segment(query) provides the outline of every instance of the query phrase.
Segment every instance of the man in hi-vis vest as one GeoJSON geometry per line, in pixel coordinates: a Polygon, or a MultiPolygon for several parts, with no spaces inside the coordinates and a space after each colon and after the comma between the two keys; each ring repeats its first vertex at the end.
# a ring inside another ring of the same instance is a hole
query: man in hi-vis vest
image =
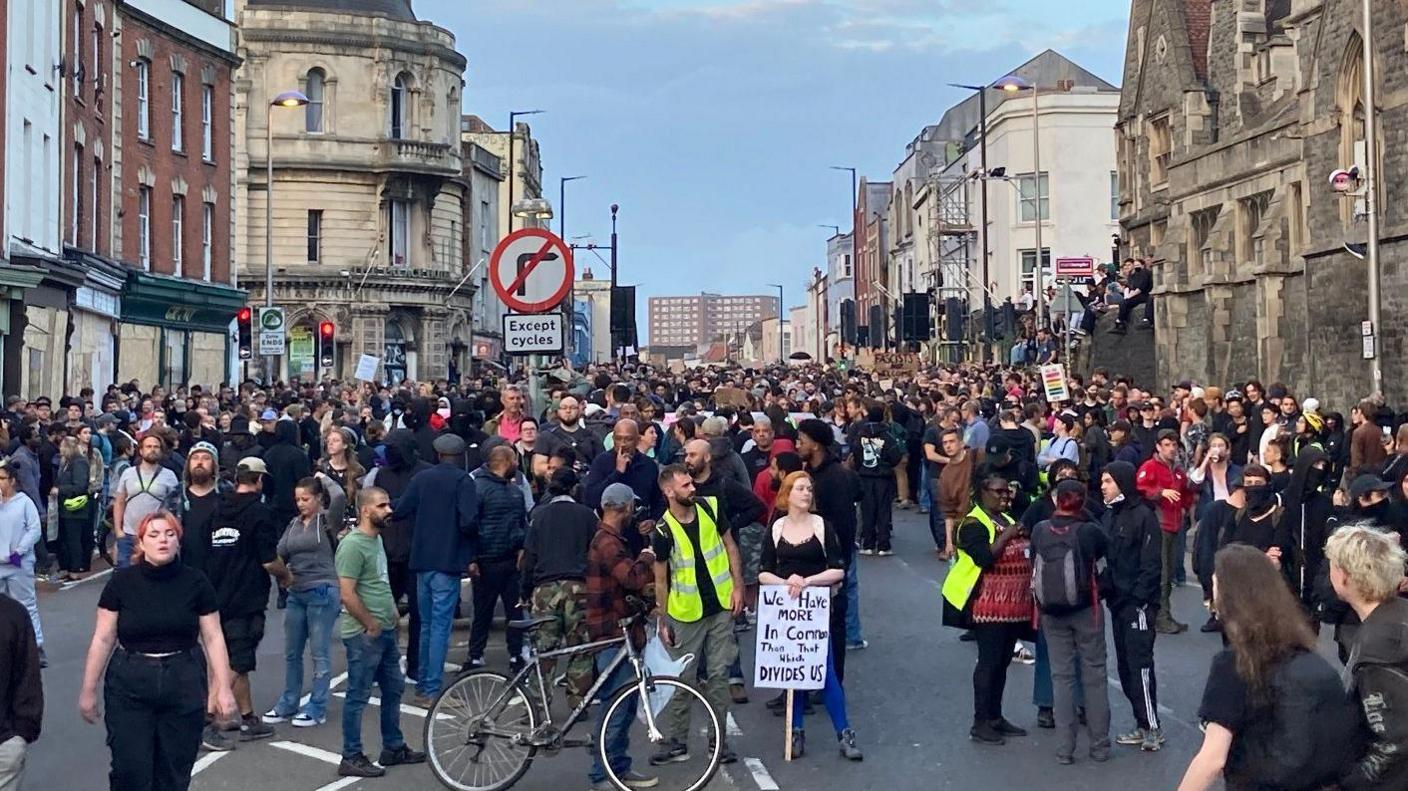
{"type": "MultiPolygon", "coordinates": [[[[707,676],[704,693],[724,721],[730,702],[727,685],[729,668],[739,652],[732,620],[743,608],[742,563],[727,518],[713,497],[695,497],[694,479],[684,465],[674,464],[662,468],[658,480],[668,506],[652,535],[657,606],[664,609],[658,623],[659,636],[675,658],[691,652],[707,676]]],[[[690,713],[686,696],[674,696],[664,709],[662,726],[667,738],[650,761],[655,766],[689,760],[688,738],[690,713]]],[[[724,764],[737,758],[726,745],[722,751],[724,764]]]]}

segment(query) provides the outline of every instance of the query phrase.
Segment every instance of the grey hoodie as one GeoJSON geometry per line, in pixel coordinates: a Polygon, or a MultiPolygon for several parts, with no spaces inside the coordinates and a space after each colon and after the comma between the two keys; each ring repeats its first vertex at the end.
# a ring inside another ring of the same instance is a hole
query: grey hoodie
{"type": "Polygon", "coordinates": [[[289,522],[277,544],[277,554],[287,565],[294,578],[291,591],[305,591],[324,584],[338,584],[334,563],[334,538],[342,528],[347,502],[345,492],[334,479],[323,477],[322,483],[328,496],[328,505],[316,515],[311,523],[305,524],[300,517],[295,517],[289,522]]]}

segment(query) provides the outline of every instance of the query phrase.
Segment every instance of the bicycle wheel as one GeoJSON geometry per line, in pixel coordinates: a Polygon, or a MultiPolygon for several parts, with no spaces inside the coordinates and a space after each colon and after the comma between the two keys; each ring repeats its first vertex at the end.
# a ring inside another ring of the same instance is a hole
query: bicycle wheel
{"type": "Polygon", "coordinates": [[[446,786],[457,791],[502,791],[517,782],[528,769],[536,751],[532,746],[515,742],[515,736],[526,737],[538,726],[539,714],[530,697],[519,687],[510,692],[509,677],[491,670],[474,670],[458,677],[439,696],[427,714],[424,735],[429,765],[436,778],[446,786]],[[494,710],[507,692],[507,699],[494,710]]]}
{"type": "Polygon", "coordinates": [[[650,700],[641,701],[640,683],[633,683],[617,691],[606,704],[601,722],[596,731],[596,753],[607,777],[618,790],[630,791],[621,775],[626,767],[623,761],[614,766],[606,753],[613,744],[608,735],[613,719],[627,718],[623,725],[628,746],[624,757],[630,758],[630,768],[648,769],[659,776],[659,787],[679,791],[698,791],[708,784],[719,768],[724,742],[723,720],[701,691],[676,677],[651,677],[646,680],[648,698],[655,698],[663,692],[670,691],[670,701],[654,718],[658,729],[665,735],[666,712],[674,706],[688,715],[689,726],[684,743],[685,751],[656,766],[648,765],[649,756],[660,748],[662,744],[650,742],[649,729],[640,713],[650,700]]]}

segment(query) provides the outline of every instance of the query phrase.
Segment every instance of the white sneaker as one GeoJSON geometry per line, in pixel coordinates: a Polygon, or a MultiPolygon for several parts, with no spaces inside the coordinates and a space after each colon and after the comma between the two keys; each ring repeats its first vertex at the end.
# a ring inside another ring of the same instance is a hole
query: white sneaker
{"type": "Polygon", "coordinates": [[[294,715],[283,715],[278,713],[276,708],[272,708],[261,716],[261,720],[266,724],[279,724],[288,722],[292,719],[294,715]]]}
{"type": "Polygon", "coordinates": [[[305,728],[308,727],[314,727],[326,723],[326,717],[320,718],[314,718],[302,712],[291,718],[291,724],[295,727],[305,728]]]}
{"type": "Polygon", "coordinates": [[[1013,654],[1013,661],[1026,665],[1031,665],[1035,664],[1036,659],[1034,654],[1024,646],[1019,643],[1014,649],[1013,654]]]}

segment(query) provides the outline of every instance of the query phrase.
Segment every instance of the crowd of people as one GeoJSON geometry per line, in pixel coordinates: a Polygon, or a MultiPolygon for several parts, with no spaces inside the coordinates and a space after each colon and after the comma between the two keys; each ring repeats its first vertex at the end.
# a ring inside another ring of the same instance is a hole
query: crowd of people
{"type": "MultiPolygon", "coordinates": [[[[1035,663],[1036,726],[1057,729],[1057,761],[1072,764],[1082,724],[1091,760],[1105,761],[1115,743],[1154,752],[1163,746],[1154,658],[1155,636],[1183,633],[1170,594],[1191,573],[1203,587],[1207,632],[1222,632],[1225,650],[1214,659],[1201,712],[1207,735],[1181,786],[1196,791],[1223,773],[1233,788],[1408,788],[1408,694],[1402,534],[1408,531],[1408,427],[1374,397],[1341,415],[1280,385],[1246,381],[1227,388],[1182,381],[1163,394],[1104,371],[1067,378],[1070,400],[1049,402],[1038,376],[1024,366],[944,366],[888,373],[831,367],[665,369],[607,365],[556,372],[533,405],[522,382],[499,378],[380,385],[331,382],[146,391],[136,382],[52,401],[8,398],[0,426],[0,653],[0,784],[5,789],[40,731],[44,645],[36,583],[76,581],[109,566],[80,692],[81,716],[109,729],[112,788],[186,788],[197,753],[273,736],[276,727],[322,727],[328,716],[334,633],[343,643],[348,671],[340,775],[368,778],[427,757],[407,744],[397,717],[408,680],[416,686],[406,703],[427,708],[440,693],[465,579],[473,593],[467,667],[484,666],[493,619],[552,618],[532,636],[540,649],[612,637],[633,596],[655,602],[654,633],[674,655],[694,654],[701,687],[720,714],[749,700],[739,640],[752,627],[760,584],[831,590],[831,645],[824,688],[793,709],[792,755],[806,755],[805,717],[816,701],[827,709],[840,758],[863,759],[845,704],[846,653],[863,649],[858,556],[892,556],[895,509],[925,513],[935,553],[946,562],[941,618],[974,644],[972,740],[997,747],[1027,734],[1002,709],[1008,668],[1014,660],[1035,663]],[[261,706],[250,687],[271,606],[283,610],[283,693],[261,706]],[[1105,621],[1111,623],[1118,677],[1136,726],[1112,737],[1106,679],[1105,621]],[[382,751],[374,762],[362,744],[362,715],[377,685],[382,751]],[[1351,687],[1313,649],[1320,624],[1332,626],[1351,687]]],[[[657,779],[629,762],[630,711],[608,725],[607,759],[631,787],[652,787],[657,779]]],[[[667,709],[652,765],[689,761],[689,711],[667,709]]],[[[611,654],[561,667],[569,702],[579,701],[611,654]]],[[[504,648],[514,670],[525,660],[522,632],[507,630],[504,648]]],[[[588,781],[608,789],[604,767],[594,765],[588,781]]],[[[632,678],[619,670],[604,697],[632,678]]],[[[766,703],[780,717],[782,695],[766,703]]]]}

